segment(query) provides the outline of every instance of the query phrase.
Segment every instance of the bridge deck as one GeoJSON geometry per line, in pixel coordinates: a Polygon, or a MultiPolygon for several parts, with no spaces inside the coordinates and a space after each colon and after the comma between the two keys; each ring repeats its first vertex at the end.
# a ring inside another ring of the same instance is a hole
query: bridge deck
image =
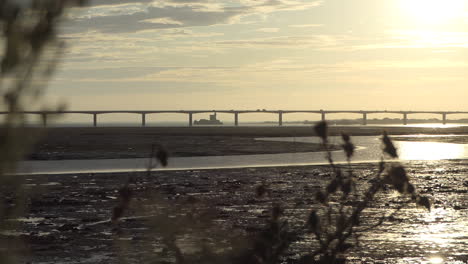
{"type": "MultiPolygon", "coordinates": [[[[320,114],[322,120],[326,120],[326,114],[361,114],[363,117],[363,125],[367,125],[367,114],[399,114],[403,115],[403,124],[407,125],[407,116],[410,114],[438,114],[442,115],[442,123],[446,125],[447,119],[447,115],[460,114],[468,114],[468,111],[416,111],[372,110],[274,110],[258,109],[256,110],[88,110],[52,111],[47,110],[43,111],[27,111],[17,112],[17,114],[34,114],[41,115],[44,126],[47,125],[47,115],[66,114],[86,114],[93,115],[93,122],[94,126],[97,126],[97,116],[104,114],[116,114],[120,113],[131,114],[137,114],[141,115],[142,122],[142,126],[146,126],[146,115],[151,114],[165,114],[169,113],[188,114],[189,118],[189,126],[193,126],[193,114],[208,113],[217,113],[234,114],[235,121],[234,122],[237,127],[239,123],[238,114],[259,113],[263,113],[278,114],[278,125],[282,127],[283,121],[283,114],[302,113],[307,113],[320,114]]],[[[0,114],[10,114],[10,112],[2,111],[0,114]]]]}

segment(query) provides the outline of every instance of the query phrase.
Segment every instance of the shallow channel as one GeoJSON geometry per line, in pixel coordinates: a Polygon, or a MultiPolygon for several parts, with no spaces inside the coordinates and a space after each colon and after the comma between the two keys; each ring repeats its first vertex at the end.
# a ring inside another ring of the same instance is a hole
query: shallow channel
{"type": "MultiPolygon", "coordinates": [[[[235,168],[250,167],[292,166],[301,165],[316,165],[327,164],[324,152],[314,152],[298,153],[294,153],[250,155],[214,156],[194,157],[175,157],[170,159],[167,167],[154,170],[180,170],[203,169],[235,168]]],[[[84,160],[22,161],[17,170],[17,174],[47,174],[80,173],[116,172],[139,171],[147,170],[149,162],[148,158],[137,158],[133,159],[106,159],[84,160]]],[[[400,160],[436,160],[459,159],[468,159],[468,144],[460,144],[433,142],[404,141],[394,141],[399,151],[400,160]]],[[[356,136],[351,139],[357,148],[352,162],[358,163],[379,161],[382,156],[380,136],[356,136]]],[[[318,143],[319,139],[315,137],[281,137],[277,138],[260,138],[256,140],[265,140],[303,142],[318,143]]],[[[335,151],[333,157],[336,162],[345,162],[346,158],[341,151],[335,151]]],[[[341,144],[341,137],[330,137],[330,143],[335,144],[341,144]]],[[[419,135],[408,135],[408,137],[422,137],[419,135]]]]}

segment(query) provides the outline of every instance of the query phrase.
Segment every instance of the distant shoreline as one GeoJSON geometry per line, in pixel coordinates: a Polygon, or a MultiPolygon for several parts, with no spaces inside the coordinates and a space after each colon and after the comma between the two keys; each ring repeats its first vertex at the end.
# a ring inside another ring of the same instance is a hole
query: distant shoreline
{"type": "MultiPolygon", "coordinates": [[[[264,129],[256,131],[242,129],[240,134],[238,129],[229,129],[189,128],[185,129],[177,128],[56,128],[47,130],[35,145],[27,159],[32,160],[102,159],[143,158],[149,158],[152,152],[152,146],[161,147],[167,150],[170,157],[222,156],[231,155],[271,154],[324,151],[323,145],[315,143],[293,142],[279,142],[255,140],[255,138],[264,136],[264,129]]],[[[337,145],[334,149],[338,149],[337,145]]]]}
{"type": "MultiPolygon", "coordinates": [[[[46,129],[37,127],[25,128],[29,132],[44,132],[62,134],[93,134],[97,135],[102,134],[119,134],[136,135],[140,134],[145,135],[166,135],[171,136],[175,135],[180,136],[212,136],[216,135],[223,136],[239,136],[270,137],[285,136],[316,136],[312,125],[308,126],[245,126],[231,127],[211,126],[189,127],[51,127],[46,129]]],[[[468,126],[423,127],[407,126],[376,126],[372,125],[362,126],[335,126],[333,125],[329,127],[329,135],[338,135],[345,133],[355,136],[364,135],[380,135],[384,131],[390,134],[396,135],[411,134],[468,134],[468,126]]]]}
{"type": "MultiPolygon", "coordinates": [[[[215,156],[289,153],[323,151],[321,144],[294,142],[259,141],[254,139],[260,137],[305,137],[316,136],[313,127],[284,127],[106,127],[64,128],[28,128],[21,131],[25,140],[39,139],[26,159],[33,160],[95,159],[145,158],[149,157],[154,144],[162,146],[174,157],[215,156]]],[[[370,126],[350,127],[329,126],[329,135],[338,135],[346,133],[352,136],[372,136],[381,135],[384,130],[395,137],[398,135],[417,134],[447,135],[451,134],[468,135],[468,127],[450,127],[438,128],[416,127],[382,127],[370,126]]],[[[340,146],[335,146],[336,150],[340,146]]]]}

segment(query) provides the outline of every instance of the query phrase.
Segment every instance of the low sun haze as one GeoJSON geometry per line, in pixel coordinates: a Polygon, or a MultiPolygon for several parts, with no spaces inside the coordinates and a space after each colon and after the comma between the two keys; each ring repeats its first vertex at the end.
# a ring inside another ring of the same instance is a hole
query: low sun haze
{"type": "Polygon", "coordinates": [[[50,100],[67,102],[69,110],[148,110],[171,109],[268,109],[423,110],[466,111],[468,57],[468,1],[458,0],[346,0],[303,1],[299,0],[182,1],[170,0],[155,1],[145,0],[94,0],[85,8],[77,8],[71,11],[60,36],[67,41],[68,49],[57,73],[51,82],[48,92],[50,100]]]}

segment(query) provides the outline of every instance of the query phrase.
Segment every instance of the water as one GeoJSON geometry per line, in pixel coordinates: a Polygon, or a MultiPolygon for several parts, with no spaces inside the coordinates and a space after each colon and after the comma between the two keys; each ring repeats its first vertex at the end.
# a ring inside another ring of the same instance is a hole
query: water
{"type": "MultiPolygon", "coordinates": [[[[216,156],[194,157],[177,157],[169,159],[169,165],[165,168],[156,168],[156,170],[178,170],[201,169],[256,167],[279,166],[306,165],[318,165],[327,163],[323,152],[311,152],[309,153],[293,153],[250,155],[216,156]]],[[[145,158],[135,159],[116,159],[37,161],[23,161],[16,173],[23,174],[46,174],[69,173],[114,172],[141,171],[147,170],[149,160],[145,158]]],[[[430,142],[396,141],[395,144],[400,154],[400,160],[434,160],[457,159],[468,159],[468,144],[461,144],[430,142]]],[[[378,161],[382,156],[380,136],[356,136],[351,139],[357,147],[353,161],[357,163],[378,161]]],[[[257,140],[266,140],[289,141],[318,143],[320,139],[313,137],[306,137],[290,138],[261,138],[257,140]]],[[[334,161],[345,163],[346,159],[342,151],[334,151],[334,161]]],[[[338,137],[330,137],[330,143],[340,144],[342,140],[338,137]]],[[[412,135],[411,137],[422,137],[419,135],[412,135]]]]}

